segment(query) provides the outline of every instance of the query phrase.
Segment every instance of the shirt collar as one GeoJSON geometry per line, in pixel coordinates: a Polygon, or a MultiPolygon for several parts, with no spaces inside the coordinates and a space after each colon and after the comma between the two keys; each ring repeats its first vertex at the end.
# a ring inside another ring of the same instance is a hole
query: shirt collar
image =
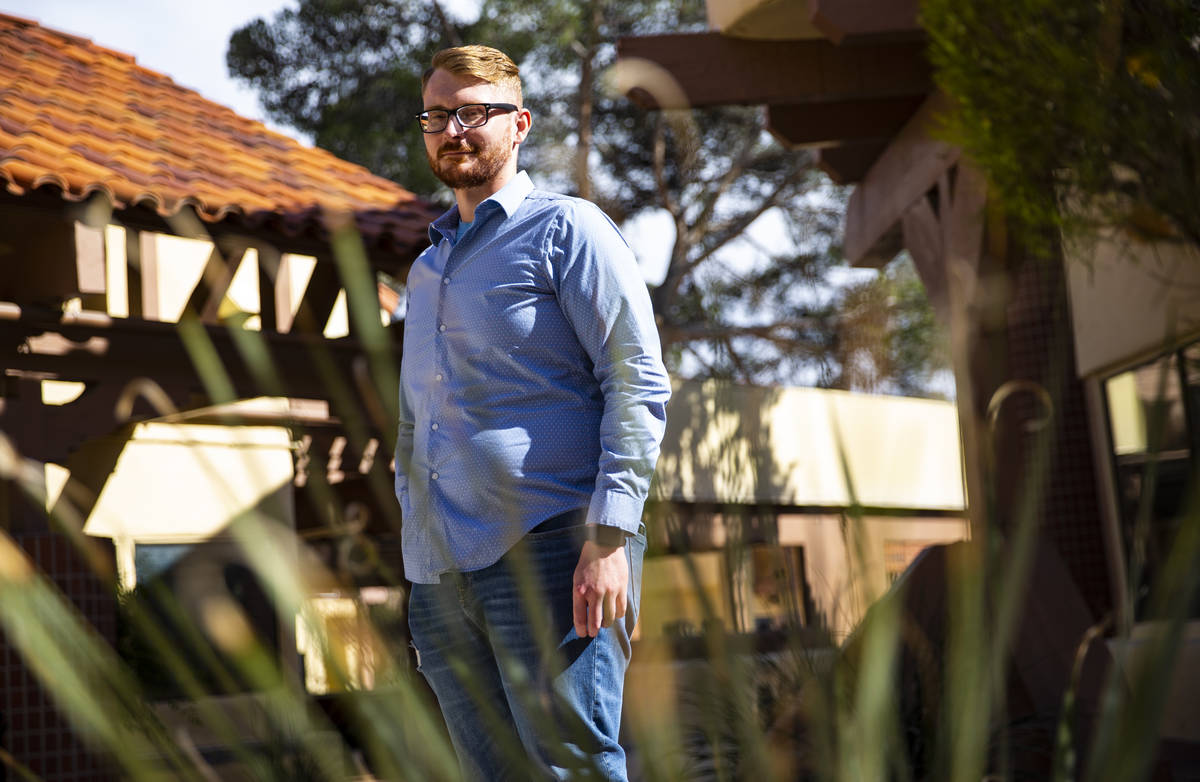
{"type": "MultiPolygon", "coordinates": [[[[526,171],[522,169],[498,191],[482,202],[476,208],[475,222],[479,222],[481,218],[495,208],[501,208],[507,217],[511,217],[534,187],[526,171]],[[496,203],[496,207],[488,206],[492,202],[496,203]]],[[[429,228],[429,236],[431,243],[435,245],[445,239],[454,240],[460,219],[458,207],[454,206],[434,221],[429,228]]]]}

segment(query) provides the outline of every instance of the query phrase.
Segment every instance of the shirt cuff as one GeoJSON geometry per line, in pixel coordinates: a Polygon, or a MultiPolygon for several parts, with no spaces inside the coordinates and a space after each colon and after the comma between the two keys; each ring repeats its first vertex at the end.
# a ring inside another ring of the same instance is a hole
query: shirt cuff
{"type": "Polygon", "coordinates": [[[623,546],[629,536],[627,532],[619,527],[606,525],[585,525],[586,539],[605,547],[616,548],[623,546]]]}
{"type": "Polygon", "coordinates": [[[597,492],[592,498],[588,511],[586,523],[617,527],[629,534],[636,534],[639,530],[644,503],[642,499],[618,492],[597,492]]]}

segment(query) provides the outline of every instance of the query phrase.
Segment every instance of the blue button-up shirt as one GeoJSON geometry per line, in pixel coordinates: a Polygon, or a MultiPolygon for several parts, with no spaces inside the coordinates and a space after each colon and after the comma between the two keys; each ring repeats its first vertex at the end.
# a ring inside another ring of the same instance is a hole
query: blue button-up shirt
{"type": "Polygon", "coordinates": [[[416,583],[435,583],[446,570],[468,571],[492,565],[534,526],[559,514],[586,508],[588,522],[637,531],[664,428],[669,386],[648,293],[631,249],[604,213],[588,201],[535,190],[524,171],[476,208],[472,227],[458,238],[459,214],[455,206],[430,226],[431,246],[414,262],[407,280],[408,301],[404,329],[395,489],[403,512],[403,551],[406,576],[416,583]]]}

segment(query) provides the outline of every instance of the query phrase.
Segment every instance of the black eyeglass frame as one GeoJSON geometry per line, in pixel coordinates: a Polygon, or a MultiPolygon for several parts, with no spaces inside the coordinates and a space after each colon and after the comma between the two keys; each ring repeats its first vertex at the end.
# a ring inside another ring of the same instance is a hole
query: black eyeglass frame
{"type": "Polygon", "coordinates": [[[464,128],[476,128],[484,126],[490,119],[492,109],[507,111],[519,111],[521,107],[508,103],[485,103],[477,102],[462,105],[454,109],[430,109],[415,115],[418,124],[423,133],[428,134],[442,133],[448,126],[452,117],[464,128]],[[485,110],[482,121],[476,124],[469,124],[463,121],[458,113],[464,109],[481,105],[485,110]],[[430,121],[429,115],[435,112],[445,113],[445,124],[435,129],[426,129],[426,123],[430,121]]]}

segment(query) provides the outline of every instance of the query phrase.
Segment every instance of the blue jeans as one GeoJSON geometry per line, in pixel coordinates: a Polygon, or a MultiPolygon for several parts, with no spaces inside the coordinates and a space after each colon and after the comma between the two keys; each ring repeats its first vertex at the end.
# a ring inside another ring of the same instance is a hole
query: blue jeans
{"type": "Polygon", "coordinates": [[[625,754],[618,742],[624,677],[630,655],[629,634],[636,623],[645,540],[644,529],[624,545],[631,573],[627,614],[593,639],[576,635],[573,628],[571,588],[582,545],[581,527],[569,527],[552,531],[530,533],[495,565],[475,571],[444,574],[439,584],[413,584],[409,604],[409,625],[420,669],[436,695],[464,773],[468,780],[594,779],[627,780],[625,754]]]}

